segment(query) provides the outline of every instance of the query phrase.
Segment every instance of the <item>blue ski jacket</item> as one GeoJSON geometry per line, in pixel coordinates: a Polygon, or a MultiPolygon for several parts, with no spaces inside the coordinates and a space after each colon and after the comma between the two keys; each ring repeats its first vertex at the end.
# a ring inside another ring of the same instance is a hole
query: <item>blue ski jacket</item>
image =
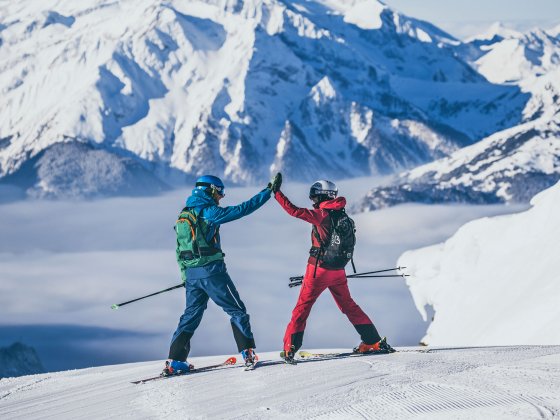
{"type": "MultiPolygon", "coordinates": [[[[221,243],[219,233],[216,235],[217,230],[221,224],[227,223],[241,218],[250,214],[258,209],[266,203],[271,198],[271,190],[266,188],[248,200],[238,205],[234,206],[221,207],[217,205],[211,196],[205,190],[194,188],[191,195],[186,201],[186,207],[195,209],[206,222],[208,226],[207,239],[208,243],[213,243],[212,238],[216,237],[217,240],[216,247],[221,249],[221,243]]],[[[200,277],[204,277],[218,269],[219,272],[225,271],[225,265],[222,261],[215,264],[210,264],[202,267],[188,268],[189,278],[200,277]]]]}

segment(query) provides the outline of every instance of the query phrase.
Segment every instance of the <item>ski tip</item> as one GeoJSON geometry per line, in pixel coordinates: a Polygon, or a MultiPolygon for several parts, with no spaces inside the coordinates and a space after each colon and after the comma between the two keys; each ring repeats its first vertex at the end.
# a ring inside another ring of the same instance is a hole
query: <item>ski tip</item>
{"type": "Polygon", "coordinates": [[[301,351],[297,354],[299,354],[299,356],[303,358],[308,357],[312,357],[313,354],[309,352],[305,351],[301,351]]]}
{"type": "Polygon", "coordinates": [[[119,308],[119,305],[117,304],[113,304],[112,306],[111,304],[111,309],[115,310],[119,308]]]}

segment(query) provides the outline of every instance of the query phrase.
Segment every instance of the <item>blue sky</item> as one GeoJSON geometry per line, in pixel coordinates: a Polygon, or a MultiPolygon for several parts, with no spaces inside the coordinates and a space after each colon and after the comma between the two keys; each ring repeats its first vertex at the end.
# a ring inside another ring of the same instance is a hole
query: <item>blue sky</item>
{"type": "Polygon", "coordinates": [[[560,0],[471,0],[467,1],[447,0],[382,0],[390,7],[412,17],[430,21],[458,38],[474,35],[483,31],[494,22],[499,21],[503,22],[506,26],[521,30],[525,30],[537,26],[545,29],[560,24],[560,0]]]}

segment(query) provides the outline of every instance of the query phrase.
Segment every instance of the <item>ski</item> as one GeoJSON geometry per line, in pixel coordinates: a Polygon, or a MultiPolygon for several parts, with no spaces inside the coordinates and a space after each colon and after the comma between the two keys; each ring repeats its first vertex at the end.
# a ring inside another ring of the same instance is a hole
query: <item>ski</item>
{"type": "Polygon", "coordinates": [[[318,358],[334,358],[355,357],[384,354],[389,354],[397,351],[393,349],[393,351],[389,350],[379,350],[365,353],[347,352],[323,353],[313,353],[305,351],[299,351],[298,353],[299,357],[303,359],[318,358]]]}
{"type": "Polygon", "coordinates": [[[222,367],[235,365],[237,361],[236,357],[230,357],[225,361],[219,364],[212,365],[199,368],[194,368],[186,372],[178,374],[165,376],[161,374],[160,375],[131,382],[133,384],[141,384],[152,381],[162,379],[167,379],[175,377],[183,376],[195,373],[208,371],[222,367]]]}
{"type": "Polygon", "coordinates": [[[312,353],[304,351],[300,351],[299,354],[301,358],[336,358],[349,357],[370,355],[383,354],[389,354],[397,351],[389,345],[386,340],[386,337],[383,337],[377,344],[377,350],[375,350],[364,352],[358,352],[359,347],[354,348],[352,352],[326,353],[312,353]]]}

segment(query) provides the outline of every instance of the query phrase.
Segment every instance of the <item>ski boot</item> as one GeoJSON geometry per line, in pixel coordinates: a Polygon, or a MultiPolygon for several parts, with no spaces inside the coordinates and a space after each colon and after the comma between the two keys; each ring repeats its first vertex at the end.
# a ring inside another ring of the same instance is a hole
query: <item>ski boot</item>
{"type": "Polygon", "coordinates": [[[290,350],[286,351],[284,350],[280,352],[280,357],[283,359],[286,364],[291,364],[296,366],[297,362],[294,358],[295,356],[295,347],[291,346],[290,350]]]}
{"type": "Polygon", "coordinates": [[[396,351],[388,344],[384,336],[379,342],[372,344],[366,344],[362,342],[356,347],[353,350],[354,353],[366,354],[369,353],[392,353],[396,351]]]}
{"type": "Polygon", "coordinates": [[[160,376],[166,376],[181,375],[187,373],[195,367],[187,362],[178,361],[174,360],[167,360],[165,363],[165,367],[162,372],[160,376]]]}
{"type": "Polygon", "coordinates": [[[258,361],[258,357],[255,352],[253,348],[244,349],[241,353],[244,360],[245,368],[245,370],[250,370],[254,369],[258,361]]]}

